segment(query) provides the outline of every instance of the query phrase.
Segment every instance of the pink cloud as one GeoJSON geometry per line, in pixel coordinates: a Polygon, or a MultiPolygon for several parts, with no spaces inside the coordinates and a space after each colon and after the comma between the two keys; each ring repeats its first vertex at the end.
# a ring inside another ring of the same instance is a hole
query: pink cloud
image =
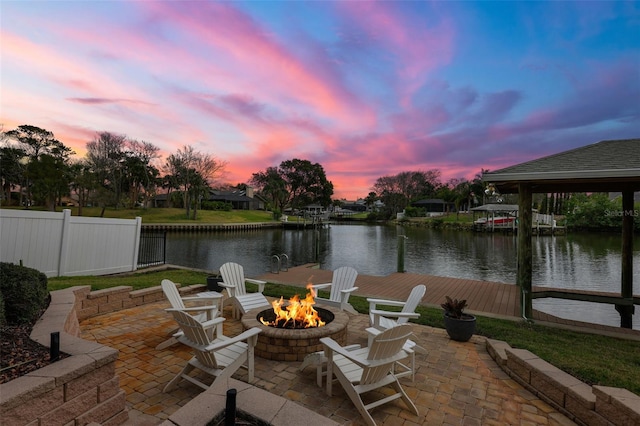
{"type": "Polygon", "coordinates": [[[345,89],[333,86],[317,76],[307,65],[289,51],[256,22],[227,3],[209,3],[204,6],[200,3],[147,2],[143,5],[156,19],[180,29],[194,39],[203,49],[202,54],[206,56],[206,51],[210,50],[224,58],[224,66],[229,69],[235,68],[249,74],[253,81],[245,81],[245,89],[249,94],[253,90],[260,92],[264,98],[274,100],[289,99],[296,104],[311,108],[320,113],[330,116],[341,113],[348,113],[348,105],[345,101],[345,89]],[[211,21],[216,23],[215,30],[211,27],[211,21]]]}
{"type": "Polygon", "coordinates": [[[393,52],[390,60],[394,62],[397,72],[395,85],[400,99],[399,103],[406,108],[410,107],[412,99],[416,92],[425,82],[429,75],[430,71],[449,63],[453,57],[455,30],[453,22],[444,16],[438,16],[439,21],[434,25],[423,18],[411,14],[411,5],[388,2],[343,2],[340,6],[351,15],[352,22],[357,25],[368,34],[373,42],[385,51],[393,52]],[[406,6],[403,11],[399,6],[406,6]]]}

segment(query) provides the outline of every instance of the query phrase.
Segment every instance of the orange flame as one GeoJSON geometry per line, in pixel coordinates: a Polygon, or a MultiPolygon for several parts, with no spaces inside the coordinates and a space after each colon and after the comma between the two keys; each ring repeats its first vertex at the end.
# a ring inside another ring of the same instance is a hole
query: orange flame
{"type": "Polygon", "coordinates": [[[286,328],[288,324],[295,328],[299,328],[320,327],[326,324],[322,321],[318,313],[313,307],[315,300],[316,293],[311,284],[309,283],[306,288],[310,291],[306,295],[305,299],[301,300],[297,294],[289,299],[288,304],[283,307],[284,304],[283,297],[272,302],[273,310],[276,316],[275,320],[271,322],[267,321],[262,317],[260,319],[261,323],[268,326],[276,326],[282,328],[286,328]]]}

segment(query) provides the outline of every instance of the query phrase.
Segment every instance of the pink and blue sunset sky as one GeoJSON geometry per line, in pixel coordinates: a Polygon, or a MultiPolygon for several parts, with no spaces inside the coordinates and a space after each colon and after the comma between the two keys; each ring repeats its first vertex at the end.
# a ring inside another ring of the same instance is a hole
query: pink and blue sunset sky
{"type": "Polygon", "coordinates": [[[56,138],[83,156],[86,144],[103,130],[154,143],[165,157],[187,144],[228,163],[225,183],[246,183],[252,174],[294,157],[321,164],[335,188],[334,198],[365,198],[378,177],[409,171],[442,170],[442,182],[454,177],[472,179],[482,169],[497,169],[607,139],[640,137],[640,1],[485,2],[297,1],[0,1],[1,71],[0,121],[6,131],[27,123],[53,132],[56,138]]]}

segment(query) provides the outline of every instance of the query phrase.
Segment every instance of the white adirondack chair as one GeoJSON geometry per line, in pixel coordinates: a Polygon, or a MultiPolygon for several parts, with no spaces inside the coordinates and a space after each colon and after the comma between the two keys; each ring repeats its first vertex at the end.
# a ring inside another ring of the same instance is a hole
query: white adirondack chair
{"type": "Polygon", "coordinates": [[[367,424],[372,426],[376,424],[368,410],[400,398],[418,416],[417,408],[406,394],[392,370],[394,363],[408,357],[408,353],[403,349],[412,331],[410,324],[403,324],[383,331],[373,338],[372,344],[365,348],[349,350],[341,346],[331,338],[323,338],[319,340],[324,345],[324,353],[327,358],[327,379],[326,392],[330,397],[332,393],[332,377],[335,376],[367,424]],[[395,392],[384,390],[384,396],[367,404],[363,402],[361,394],[384,387],[392,388],[395,392]]]}
{"type": "MultiPolygon", "coordinates": [[[[412,318],[419,318],[419,314],[415,312],[417,307],[424,296],[427,288],[423,285],[418,285],[413,288],[405,302],[400,301],[368,298],[369,306],[369,311],[370,327],[366,329],[368,336],[368,344],[371,345],[374,337],[383,331],[398,325],[407,323],[412,318]],[[389,306],[402,307],[400,312],[382,309],[382,307],[391,307],[389,306]]],[[[410,354],[410,365],[407,365],[402,362],[397,362],[395,366],[400,368],[400,372],[396,372],[396,377],[411,376],[412,383],[415,379],[415,352],[426,353],[426,350],[418,345],[413,340],[407,340],[404,349],[410,354]]]]}
{"type": "Polygon", "coordinates": [[[233,314],[234,318],[238,318],[243,314],[252,309],[260,307],[270,307],[271,305],[263,294],[264,289],[266,282],[264,281],[246,278],[244,272],[242,265],[232,262],[227,262],[220,267],[220,273],[224,282],[219,284],[227,290],[230,300],[233,304],[233,314]],[[246,282],[252,283],[258,285],[258,292],[252,293],[248,293],[246,289],[246,282]]]}
{"type": "MultiPolygon", "coordinates": [[[[178,338],[179,342],[191,347],[195,353],[182,370],[164,387],[164,392],[168,392],[175,388],[182,379],[186,380],[206,390],[210,386],[218,380],[229,378],[242,366],[248,369],[248,382],[251,383],[254,379],[254,348],[257,342],[257,335],[262,331],[258,328],[254,327],[234,337],[229,337],[219,334],[213,340],[201,323],[184,311],[175,309],[170,310],[183,332],[178,338]],[[213,383],[207,384],[188,374],[195,369],[199,369],[214,377],[213,383]]],[[[225,318],[216,318],[221,323],[225,318]]]]}
{"type": "Polygon", "coordinates": [[[358,273],[353,267],[344,266],[336,269],[333,273],[332,282],[328,283],[311,285],[315,291],[330,288],[330,295],[328,299],[322,298],[316,296],[315,300],[317,304],[322,304],[332,306],[356,314],[357,312],[348,302],[351,293],[358,289],[355,284],[358,273]]]}
{"type": "MultiPolygon", "coordinates": [[[[222,334],[222,323],[212,322],[220,313],[218,307],[219,301],[219,297],[212,297],[194,296],[182,297],[175,283],[165,278],[161,283],[162,290],[170,304],[172,309],[178,309],[193,315],[196,320],[202,323],[207,330],[209,330],[212,337],[215,333],[222,334]]],[[[179,329],[173,332],[173,336],[156,347],[157,350],[162,350],[177,343],[177,337],[182,333],[179,329]]]]}

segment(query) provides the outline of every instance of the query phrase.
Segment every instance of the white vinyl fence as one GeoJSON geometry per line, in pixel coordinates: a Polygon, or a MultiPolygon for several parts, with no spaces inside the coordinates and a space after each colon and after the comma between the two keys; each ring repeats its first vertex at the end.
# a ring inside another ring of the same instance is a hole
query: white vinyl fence
{"type": "Polygon", "coordinates": [[[102,275],[136,270],[140,238],[141,218],[131,219],[112,219],[71,216],[71,211],[66,209],[62,212],[44,212],[24,210],[0,209],[0,261],[17,264],[21,262],[25,266],[41,271],[49,277],[56,276],[102,275]]]}

